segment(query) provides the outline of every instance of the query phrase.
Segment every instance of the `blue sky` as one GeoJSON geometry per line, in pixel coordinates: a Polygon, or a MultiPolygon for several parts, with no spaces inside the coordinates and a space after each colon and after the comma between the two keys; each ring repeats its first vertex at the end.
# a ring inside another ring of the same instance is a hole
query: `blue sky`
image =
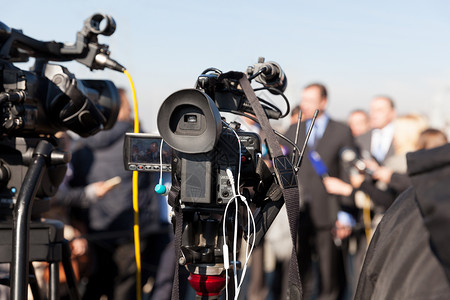
{"type": "MultiPolygon", "coordinates": [[[[301,88],[312,81],[322,81],[330,91],[329,114],[342,121],[354,108],[367,108],[371,98],[379,93],[389,95],[396,101],[399,113],[420,112],[442,122],[450,113],[449,100],[450,94],[450,2],[442,1],[230,1],[51,1],[4,1],[0,21],[36,39],[73,42],[85,19],[97,11],[112,15],[117,23],[116,33],[109,37],[101,37],[100,41],[109,45],[112,57],[127,67],[135,82],[140,112],[140,118],[146,131],[156,131],[156,114],[161,102],[176,90],[193,87],[197,76],[207,67],[216,67],[224,71],[244,71],[261,56],[281,64],[288,78],[288,87],[286,93],[292,104],[298,103],[301,88]]],[[[111,79],[119,86],[129,87],[125,75],[111,71],[89,71],[86,67],[76,63],[68,63],[66,67],[79,78],[100,78],[111,79]]]]}

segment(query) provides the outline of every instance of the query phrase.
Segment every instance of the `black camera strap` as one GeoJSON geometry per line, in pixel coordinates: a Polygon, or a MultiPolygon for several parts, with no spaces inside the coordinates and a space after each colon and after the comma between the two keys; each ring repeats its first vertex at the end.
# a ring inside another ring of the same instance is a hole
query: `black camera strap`
{"type": "Polygon", "coordinates": [[[173,209],[175,213],[175,227],[174,238],[175,258],[176,262],[174,279],[172,289],[172,293],[171,300],[179,300],[179,269],[180,267],[179,260],[181,256],[182,232],[183,230],[183,217],[181,205],[180,200],[180,191],[181,189],[177,181],[174,181],[169,192],[168,197],[168,203],[173,209]]]}
{"type": "Polygon", "coordinates": [[[273,164],[278,183],[281,187],[285,202],[289,221],[292,242],[293,244],[289,268],[289,287],[287,295],[287,299],[302,299],[302,287],[300,278],[296,247],[300,207],[299,209],[299,191],[295,172],[290,159],[283,154],[278,140],[260,103],[246,75],[242,72],[239,82],[244,92],[246,97],[249,101],[265,135],[268,146],[269,153],[271,154],[273,164]]]}

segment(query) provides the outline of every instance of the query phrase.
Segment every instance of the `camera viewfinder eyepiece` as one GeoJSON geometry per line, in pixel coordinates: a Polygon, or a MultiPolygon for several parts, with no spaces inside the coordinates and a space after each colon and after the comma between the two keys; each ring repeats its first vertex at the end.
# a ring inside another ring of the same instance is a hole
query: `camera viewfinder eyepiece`
{"type": "Polygon", "coordinates": [[[181,152],[190,154],[205,153],[212,150],[217,143],[222,129],[221,116],[216,106],[210,97],[205,93],[195,89],[185,89],[176,92],[169,96],[163,103],[159,110],[157,122],[159,131],[165,142],[174,149],[181,152]]]}

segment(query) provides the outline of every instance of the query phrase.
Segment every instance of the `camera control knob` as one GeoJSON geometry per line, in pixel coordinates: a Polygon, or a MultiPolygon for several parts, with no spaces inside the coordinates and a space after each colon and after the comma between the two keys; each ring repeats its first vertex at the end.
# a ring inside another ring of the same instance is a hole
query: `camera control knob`
{"type": "Polygon", "coordinates": [[[60,151],[58,150],[53,150],[50,156],[52,164],[65,164],[70,162],[71,158],[71,152],[60,151]]]}

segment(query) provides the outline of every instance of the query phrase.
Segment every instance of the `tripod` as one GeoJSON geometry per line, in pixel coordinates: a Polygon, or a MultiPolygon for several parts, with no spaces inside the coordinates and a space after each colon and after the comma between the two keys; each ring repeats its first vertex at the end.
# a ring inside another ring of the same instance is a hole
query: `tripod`
{"type": "Polygon", "coordinates": [[[29,282],[34,299],[40,299],[39,288],[34,278],[29,281],[29,274],[34,275],[34,270],[30,261],[45,261],[49,263],[49,299],[59,299],[58,287],[59,283],[59,262],[63,263],[64,270],[72,299],[80,299],[70,259],[70,249],[68,243],[63,237],[63,223],[55,220],[50,220],[31,222],[31,211],[37,190],[48,167],[53,164],[65,164],[70,160],[70,156],[66,153],[55,150],[52,144],[45,140],[39,140],[34,150],[27,169],[13,212],[13,219],[0,222],[0,262],[10,263],[10,280],[6,279],[2,283],[10,284],[11,299],[18,300],[27,300],[27,291],[29,282]]]}

